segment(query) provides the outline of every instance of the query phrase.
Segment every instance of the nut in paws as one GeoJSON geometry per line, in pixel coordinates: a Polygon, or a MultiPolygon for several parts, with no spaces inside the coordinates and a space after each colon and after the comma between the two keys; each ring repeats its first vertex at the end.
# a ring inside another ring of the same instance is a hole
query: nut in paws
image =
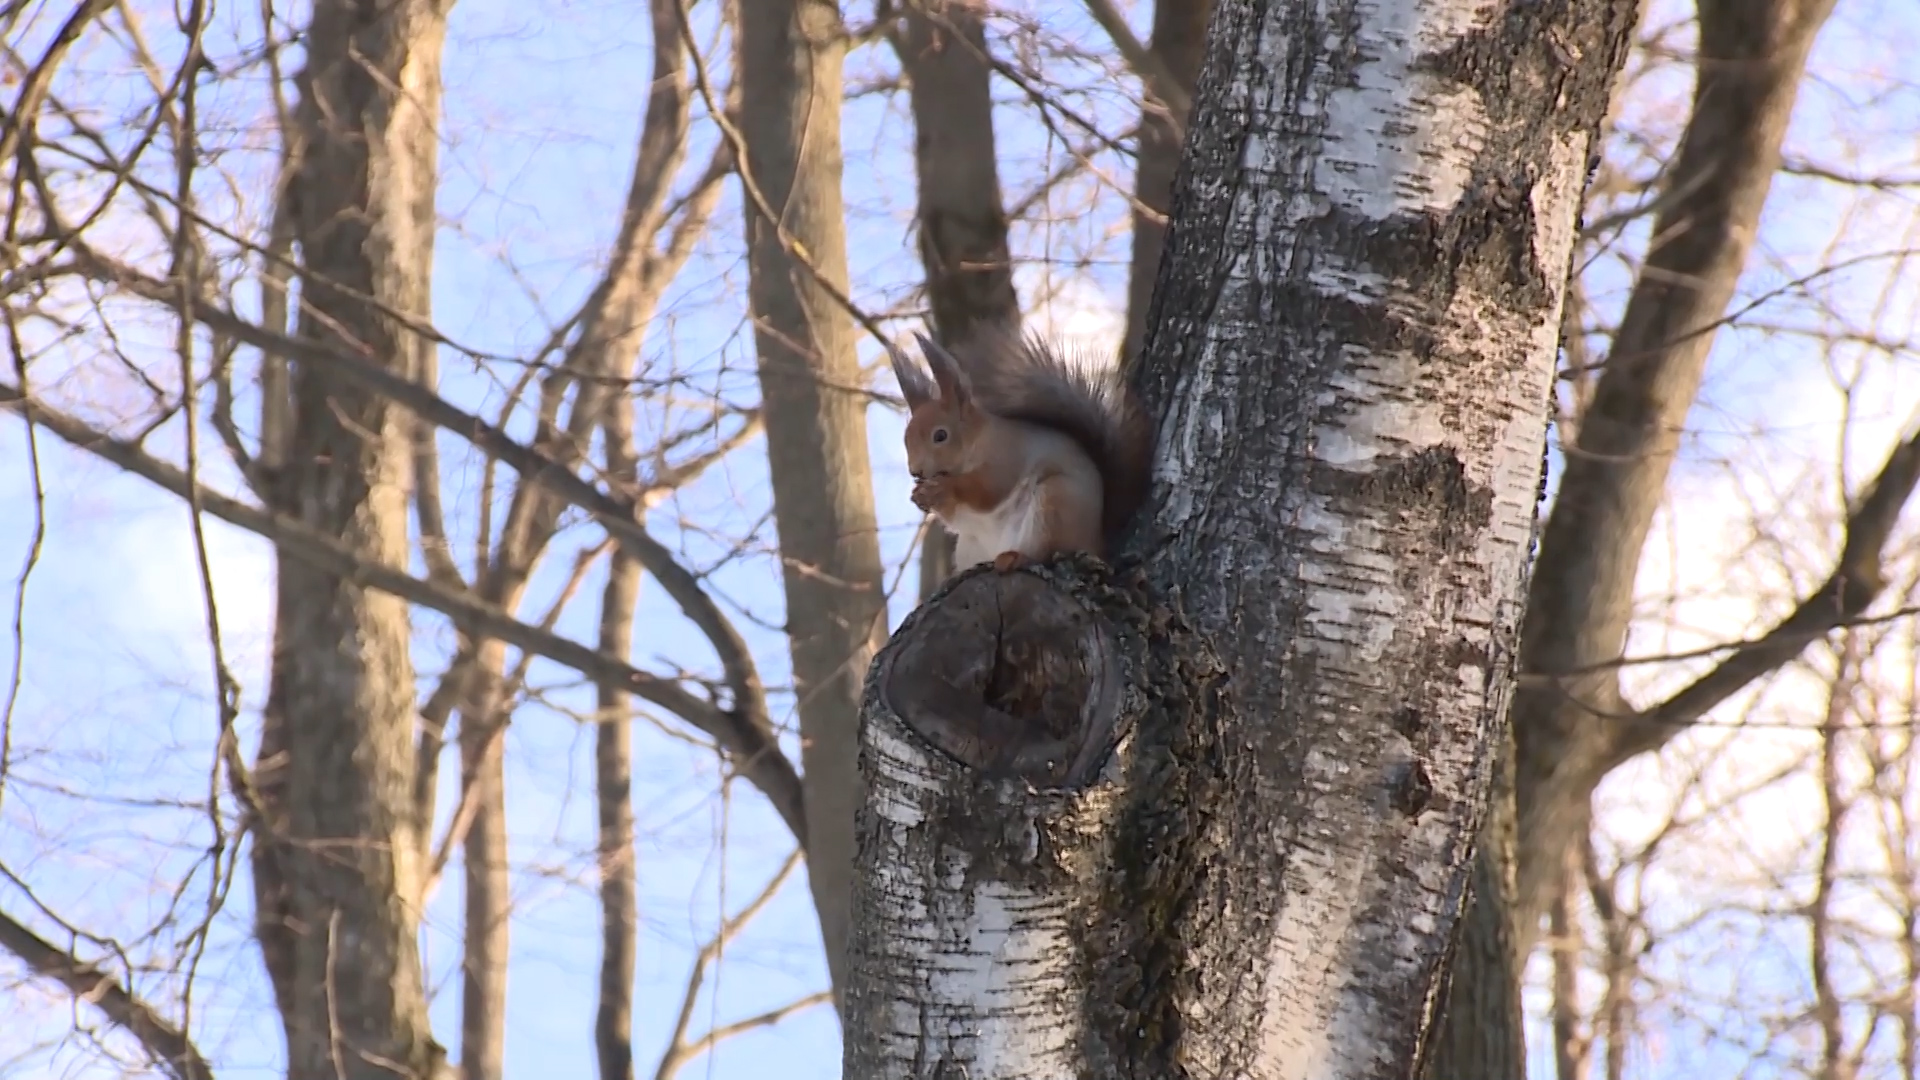
{"type": "Polygon", "coordinates": [[[913,488],[911,498],[916,506],[926,512],[937,512],[948,504],[951,498],[949,478],[944,475],[936,475],[918,481],[913,488]]]}

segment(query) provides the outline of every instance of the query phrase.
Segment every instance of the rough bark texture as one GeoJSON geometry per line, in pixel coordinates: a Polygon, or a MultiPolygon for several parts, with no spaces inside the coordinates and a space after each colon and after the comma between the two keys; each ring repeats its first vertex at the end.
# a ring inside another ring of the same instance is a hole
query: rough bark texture
{"type": "MultiPolygon", "coordinates": [[[[1429,1022],[1466,880],[1465,857],[1495,755],[1546,425],[1546,402],[1574,222],[1591,152],[1637,13],[1631,0],[1476,10],[1471,4],[1408,3],[1307,13],[1224,5],[1216,12],[1144,360],[1149,399],[1165,403],[1155,580],[1183,586],[1186,613],[1217,640],[1253,730],[1255,805],[1274,805],[1271,819],[1235,823],[1252,867],[1238,871],[1238,905],[1258,961],[1285,980],[1261,1026],[1263,1045],[1287,1047],[1279,1074],[1406,1075],[1429,1022]]],[[[1517,1017],[1517,996],[1493,996],[1504,1019],[1517,1017]]]]}
{"type": "Polygon", "coordinates": [[[842,982],[855,816],[861,786],[855,763],[860,679],[884,631],[884,601],[864,412],[850,316],[832,296],[847,286],[840,130],[845,33],[831,0],[738,0],[740,131],[745,145],[744,172],[777,220],[769,221],[750,198],[746,217],[750,308],[754,323],[775,516],[784,572],[787,622],[801,730],[809,879],[836,988],[842,982]],[[807,264],[789,254],[788,240],[807,264]]]}
{"type": "MultiPolygon", "coordinates": [[[[916,133],[915,145],[918,188],[917,230],[934,335],[943,344],[957,343],[982,326],[1018,328],[1022,316],[1012,278],[1007,216],[998,177],[991,91],[991,67],[979,9],[970,4],[930,0],[908,6],[895,45],[908,80],[916,133]]],[[[920,598],[927,599],[953,572],[954,538],[938,521],[930,519],[922,553],[920,598]]]]}
{"type": "MultiPolygon", "coordinates": [[[[943,632],[943,662],[903,669],[913,645],[905,629],[877,668],[865,763],[872,788],[862,830],[863,887],[847,1004],[850,1076],[1407,1077],[1421,1059],[1465,895],[1503,725],[1542,465],[1561,298],[1589,154],[1635,19],[1631,0],[1484,10],[1461,0],[1322,7],[1229,0],[1215,11],[1138,382],[1160,419],[1155,509],[1134,543],[1155,601],[1107,619],[1122,645],[1135,625],[1155,658],[1188,620],[1224,663],[1231,703],[1221,703],[1202,648],[1171,647],[1172,665],[1131,664],[1108,726],[1132,727],[1105,772],[1033,770],[1074,756],[1034,744],[1034,712],[997,706],[1004,674],[1060,668],[1060,691],[1102,684],[1012,645],[1036,606],[985,605],[978,633],[943,632]],[[1026,722],[1025,755],[976,750],[1003,726],[983,702],[1026,722]],[[982,775],[984,765],[1013,770],[1036,789],[982,775]]],[[[1080,580],[1072,595],[1109,612],[1101,588],[1080,580]]],[[[967,576],[921,616],[958,603],[967,576]]]]}
{"type": "MultiPolygon", "coordinates": [[[[427,1075],[434,1062],[416,941],[420,827],[411,802],[415,700],[406,603],[282,554],[279,560],[274,663],[254,788],[261,800],[254,855],[259,940],[281,1009],[292,1080],[353,1080],[427,1075]]],[[[296,171],[290,189],[303,265],[300,336],[366,355],[409,379],[421,370],[429,344],[360,296],[419,320],[428,316],[433,247],[436,137],[446,5],[412,0],[377,6],[346,0],[319,0],[306,36],[307,67],[298,80],[296,171]]],[[[409,425],[402,409],[322,368],[301,364],[293,377],[294,406],[287,458],[269,496],[278,508],[376,563],[404,569],[408,552],[409,425]]]]}
{"type": "MultiPolygon", "coordinates": [[[[1136,357],[1145,339],[1149,307],[1164,248],[1167,212],[1171,202],[1174,178],[1179,167],[1187,115],[1174,115],[1166,104],[1150,99],[1143,108],[1136,161],[1131,259],[1126,326],[1122,357],[1136,357]]],[[[1214,0],[1158,0],[1154,7],[1153,30],[1146,50],[1157,63],[1157,70],[1174,83],[1191,101],[1206,43],[1206,34],[1214,0]]],[[[1143,72],[1143,82],[1152,85],[1143,72]]]]}

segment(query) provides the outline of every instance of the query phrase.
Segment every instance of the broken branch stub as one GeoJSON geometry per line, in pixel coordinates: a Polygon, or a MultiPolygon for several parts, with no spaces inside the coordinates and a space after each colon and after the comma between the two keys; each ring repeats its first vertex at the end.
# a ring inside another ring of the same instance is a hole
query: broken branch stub
{"type": "Polygon", "coordinates": [[[1177,979],[1154,979],[1142,968],[1179,968],[1147,946],[1193,885],[1204,829],[1168,829],[1167,814],[1205,805],[1212,795],[1194,780],[1220,775],[1216,746],[1219,669],[1175,617],[1091,558],[1076,557],[1005,575],[983,568],[960,574],[903,623],[869,670],[862,713],[861,770],[867,789],[859,823],[848,984],[842,999],[848,1038],[844,1074],[869,1080],[963,1076],[980,1078],[1121,1075],[1107,1067],[1138,1053],[1140,1033],[1166,1011],[1177,979]]]}
{"type": "Polygon", "coordinates": [[[1047,571],[997,574],[981,568],[951,582],[900,628],[875,662],[866,704],[963,766],[992,778],[1018,778],[1040,789],[1081,788],[1091,780],[1123,733],[1122,690],[1126,675],[1120,640],[1111,619],[1072,593],[1055,587],[1047,571]]]}

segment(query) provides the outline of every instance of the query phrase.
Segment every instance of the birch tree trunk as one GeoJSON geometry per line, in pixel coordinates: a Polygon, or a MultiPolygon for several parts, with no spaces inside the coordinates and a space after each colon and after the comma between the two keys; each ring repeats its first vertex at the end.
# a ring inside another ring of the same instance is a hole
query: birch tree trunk
{"type": "Polygon", "coordinates": [[[1632,0],[1491,10],[1460,0],[1302,4],[1223,0],[1213,18],[1138,382],[1160,422],[1155,501],[1117,579],[1078,559],[1019,575],[964,574],[905,624],[871,669],[861,739],[865,802],[845,998],[849,1077],[1406,1077],[1418,1067],[1434,1017],[1502,734],[1541,472],[1563,287],[1589,155],[1637,14],[1632,0]]]}

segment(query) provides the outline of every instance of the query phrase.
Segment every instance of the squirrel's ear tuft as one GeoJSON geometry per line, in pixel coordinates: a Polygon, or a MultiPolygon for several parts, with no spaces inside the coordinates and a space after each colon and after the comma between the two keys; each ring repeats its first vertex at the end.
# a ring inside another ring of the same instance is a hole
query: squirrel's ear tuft
{"type": "Polygon", "coordinates": [[[893,370],[909,409],[915,409],[926,403],[939,397],[938,387],[928,376],[924,369],[901,350],[890,342],[886,345],[893,370]]]}
{"type": "Polygon", "coordinates": [[[942,394],[957,404],[963,404],[970,399],[972,390],[971,381],[964,368],[953,354],[923,334],[916,333],[915,337],[932,370],[933,377],[942,394]]]}

